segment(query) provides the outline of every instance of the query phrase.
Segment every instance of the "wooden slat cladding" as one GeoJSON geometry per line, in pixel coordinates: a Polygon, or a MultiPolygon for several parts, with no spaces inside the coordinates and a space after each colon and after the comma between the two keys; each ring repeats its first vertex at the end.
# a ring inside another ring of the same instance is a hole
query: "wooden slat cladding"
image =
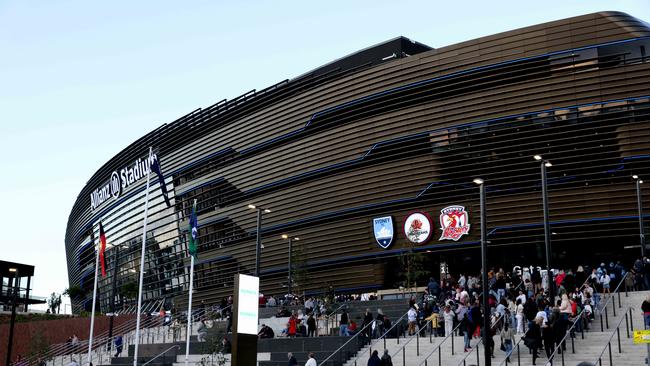
{"type": "MultiPolygon", "coordinates": [[[[140,139],[102,167],[81,192],[70,215],[66,237],[70,283],[79,283],[91,264],[86,254],[78,263],[74,254],[89,240],[84,231],[101,217],[112,244],[128,243],[133,249],[124,251],[122,282],[139,258],[137,249],[143,204],[143,181],[133,185],[121,200],[91,213],[88,202],[89,192],[107,180],[110,172],[143,157],[149,144],[157,148],[176,206],[166,209],[155,184],[151,188],[150,242],[148,252],[147,295],[151,299],[175,296],[187,288],[187,272],[184,254],[190,205],[197,198],[201,228],[197,298],[212,301],[231,292],[232,274],[254,270],[255,214],[245,206],[250,203],[273,209],[263,220],[262,290],[266,293],[281,293],[286,279],[286,243],[279,238],[284,233],[299,236],[312,283],[302,289],[319,292],[326,282],[338,288],[366,288],[389,286],[395,258],[406,252],[447,251],[476,247],[478,231],[478,196],[471,178],[484,177],[488,190],[490,241],[495,247],[536,246],[542,241],[539,165],[532,161],[532,154],[542,154],[555,164],[549,169],[550,213],[561,242],[612,239],[624,244],[634,239],[635,192],[630,174],[650,175],[648,138],[650,134],[650,28],[623,13],[603,12],[519,29],[433,50],[372,67],[282,83],[267,92],[195,112],[140,139]],[[440,240],[439,210],[451,204],[464,205],[470,216],[470,234],[453,243],[440,240]],[[432,217],[433,235],[428,243],[416,247],[406,241],[402,227],[405,217],[414,210],[424,211],[432,217]],[[394,220],[395,242],[387,251],[378,246],[373,236],[372,218],[390,214],[394,220]]],[[[102,304],[107,302],[108,288],[102,288],[102,304]]]]}

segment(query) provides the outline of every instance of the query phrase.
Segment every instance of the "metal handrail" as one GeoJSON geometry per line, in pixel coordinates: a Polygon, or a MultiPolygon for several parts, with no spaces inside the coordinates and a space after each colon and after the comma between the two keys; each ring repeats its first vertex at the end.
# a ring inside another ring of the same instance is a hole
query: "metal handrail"
{"type": "MultiPolygon", "coordinates": [[[[385,338],[387,334],[389,334],[396,326],[400,324],[401,320],[408,314],[407,310],[401,317],[397,319],[391,327],[381,336],[374,340],[375,345],[379,340],[380,340],[385,338]]],[[[351,362],[355,362],[367,352],[369,352],[370,348],[372,347],[373,341],[372,339],[370,345],[371,347],[366,349],[361,353],[356,356],[351,362]]]]}
{"type": "MultiPolygon", "coordinates": [[[[578,321],[582,319],[583,314],[585,310],[583,308],[573,322],[572,326],[567,330],[565,335],[560,342],[558,342],[552,354],[547,361],[546,365],[552,365],[552,361],[560,348],[575,327],[578,321]]],[[[621,279],[619,283],[615,289],[613,293],[617,292],[622,284],[629,273],[621,279]]],[[[605,304],[599,311],[606,308],[609,302],[614,296],[612,295],[605,303],[605,304]]],[[[602,317],[601,319],[601,326],[602,324],[602,317]]]]}
{"type": "Polygon", "coordinates": [[[176,348],[180,349],[180,345],[175,345],[171,347],[170,347],[161,353],[157,355],[140,366],[145,366],[153,361],[166,353],[170,350],[176,348]]]}
{"type": "MultiPolygon", "coordinates": [[[[599,355],[595,360],[594,365],[599,364],[599,359],[600,361],[605,351],[611,343],[611,341],[613,338],[614,334],[618,332],[620,326],[621,326],[623,319],[627,320],[627,317],[621,317],[617,325],[608,339],[605,343],[605,347],[604,345],[602,352],[599,355]]],[[[633,310],[633,307],[628,307],[628,309],[626,309],[626,313],[629,310],[633,310]]],[[[619,344],[620,346],[620,341],[619,344]]]]}
{"type": "Polygon", "coordinates": [[[429,357],[445,343],[448,338],[453,337],[454,332],[463,324],[461,320],[455,327],[454,327],[449,335],[445,336],[445,337],[425,358],[418,366],[423,366],[421,365],[425,364],[429,357]]]}
{"type": "MultiPolygon", "coordinates": [[[[52,359],[63,356],[85,353],[88,342],[88,340],[84,340],[74,347],[72,353],[67,350],[71,347],[69,343],[60,343],[52,346],[43,354],[34,356],[25,360],[28,363],[33,365],[38,358],[45,360],[52,359]]],[[[117,336],[107,337],[107,331],[93,338],[97,345],[92,348],[95,351],[104,347],[108,342],[112,342],[117,336]]],[[[135,326],[135,319],[122,324],[113,331],[118,334],[132,332],[136,329],[129,329],[135,326]]],[[[159,322],[158,318],[151,318],[150,320],[142,322],[141,328],[150,329],[156,326],[159,322]]],[[[202,310],[193,311],[193,315],[201,316],[201,314],[205,312],[202,310]]]]}
{"type": "MultiPolygon", "coordinates": [[[[456,366],[460,366],[462,364],[464,365],[466,361],[467,358],[471,355],[472,355],[473,351],[472,352],[468,352],[460,361],[456,366]]],[[[479,348],[483,341],[483,338],[480,338],[478,342],[474,346],[477,351],[477,357],[480,357],[479,348]]]]}
{"type": "Polygon", "coordinates": [[[619,291],[620,287],[624,282],[625,278],[631,273],[627,272],[625,276],[623,276],[619,283],[616,287],[612,293],[611,291],[609,298],[606,300],[604,305],[599,309],[597,310],[600,312],[604,309],[606,308],[609,303],[614,297],[613,293],[614,294],[615,294],[619,291]]]}
{"type": "Polygon", "coordinates": [[[376,320],[373,320],[373,321],[369,323],[360,330],[346,342],[321,362],[319,364],[323,364],[331,358],[347,345],[349,343],[353,340],[360,335],[364,333],[364,330],[373,324],[375,324],[376,320]]]}
{"type": "Polygon", "coordinates": [[[394,355],[405,348],[408,343],[413,340],[413,339],[418,337],[418,333],[424,328],[426,328],[427,325],[431,324],[432,320],[430,320],[425,323],[423,328],[419,328],[414,335],[409,336],[407,341],[405,342],[404,343],[400,349],[392,353],[394,354],[394,355]]]}

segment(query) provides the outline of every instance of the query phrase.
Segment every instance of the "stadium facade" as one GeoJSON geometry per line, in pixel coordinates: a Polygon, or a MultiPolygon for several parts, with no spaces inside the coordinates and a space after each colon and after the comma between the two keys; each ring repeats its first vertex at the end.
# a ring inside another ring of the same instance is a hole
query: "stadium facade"
{"type": "MultiPolygon", "coordinates": [[[[301,237],[293,246],[294,288],[305,293],[393,288],[415,274],[435,272],[443,260],[453,272],[479,269],[479,190],[471,181],[481,176],[487,188],[489,261],[495,265],[544,264],[544,238],[539,163],[531,158],[538,153],[554,164],[547,170],[554,263],[566,264],[632,258],[639,252],[637,201],[633,174],[650,178],[650,25],[621,12],[601,12],[514,30],[437,49],[400,37],[355,53],[296,78],[201,109],[163,125],[125,148],[97,171],[80,192],[69,217],[65,240],[70,286],[79,286],[87,294],[76,305],[88,305],[93,291],[94,254],[89,229],[97,232],[100,219],[106,232],[108,275],[99,281],[100,307],[105,312],[113,292],[119,306],[131,305],[137,289],[148,151],[151,145],[160,162],[173,206],[165,205],[156,177],[151,182],[143,301],[153,310],[164,300],[182,302],[188,285],[187,230],[192,202],[198,201],[199,251],[195,274],[196,301],[214,302],[231,293],[234,274],[255,272],[256,213],[248,204],[270,209],[262,219],[261,290],[268,295],[286,292],[288,244],[281,234],[301,237]]],[[[647,205],[650,197],[645,193],[642,202],[647,205]]]]}

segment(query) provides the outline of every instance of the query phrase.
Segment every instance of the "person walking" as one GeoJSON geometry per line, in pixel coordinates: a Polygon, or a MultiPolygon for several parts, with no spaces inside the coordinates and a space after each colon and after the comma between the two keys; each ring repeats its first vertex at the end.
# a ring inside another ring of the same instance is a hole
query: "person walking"
{"type": "Polygon", "coordinates": [[[445,336],[449,336],[452,332],[454,327],[453,322],[455,314],[451,311],[451,307],[447,304],[443,313],[443,317],[445,330],[445,336]]]}
{"type": "Polygon", "coordinates": [[[393,366],[392,359],[389,353],[388,349],[384,349],[384,353],[382,357],[381,358],[380,366],[393,366]]]}
{"type": "Polygon", "coordinates": [[[198,333],[197,340],[200,342],[206,342],[207,340],[207,336],[208,332],[207,327],[204,320],[201,320],[197,329],[197,335],[198,333]]]}
{"type": "Polygon", "coordinates": [[[378,356],[378,351],[376,350],[374,350],[367,363],[367,366],[379,366],[381,365],[381,361],[379,357],[378,356]]]}
{"type": "Polygon", "coordinates": [[[313,313],[311,313],[308,318],[307,321],[308,337],[313,337],[315,336],[316,328],[316,320],[313,313]]]}
{"type": "Polygon", "coordinates": [[[524,332],[524,307],[522,303],[521,299],[517,299],[516,312],[516,330],[517,334],[523,334],[524,332]]]}
{"type": "Polygon", "coordinates": [[[505,322],[503,328],[500,333],[500,337],[502,346],[502,348],[506,354],[506,362],[510,362],[510,356],[512,352],[514,341],[514,333],[513,329],[509,326],[508,322],[505,322]]]}
{"type": "Polygon", "coordinates": [[[538,357],[538,350],[541,345],[541,325],[543,322],[543,317],[536,317],[533,321],[525,335],[524,344],[531,350],[533,355],[532,360],[532,365],[535,365],[535,362],[538,357]]]}
{"type": "Polygon", "coordinates": [[[121,335],[118,335],[114,340],[115,350],[116,348],[116,353],[114,357],[118,357],[121,355],[123,348],[123,340],[121,335]]]}
{"type": "Polygon", "coordinates": [[[310,352],[308,355],[308,360],[305,364],[305,366],[317,366],[317,363],[315,359],[315,356],[313,352],[310,352]]]}

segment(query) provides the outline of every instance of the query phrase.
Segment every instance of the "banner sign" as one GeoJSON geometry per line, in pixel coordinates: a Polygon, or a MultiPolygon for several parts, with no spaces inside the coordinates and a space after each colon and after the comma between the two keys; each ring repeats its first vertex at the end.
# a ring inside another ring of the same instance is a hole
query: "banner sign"
{"type": "Polygon", "coordinates": [[[236,333],[245,334],[257,335],[258,331],[259,282],[259,277],[238,274],[237,288],[236,289],[238,296],[236,297],[237,301],[236,333]]]}
{"type": "Polygon", "coordinates": [[[386,249],[390,246],[393,241],[394,233],[393,225],[393,221],[391,216],[385,216],[387,217],[373,218],[373,230],[375,238],[379,246],[386,249]]]}
{"type": "Polygon", "coordinates": [[[463,206],[458,206],[454,205],[443,208],[440,215],[440,222],[442,234],[439,240],[450,240],[457,241],[464,235],[468,234],[470,227],[468,218],[468,214],[463,206]]]}
{"type": "Polygon", "coordinates": [[[408,240],[413,243],[418,244],[426,242],[429,238],[431,234],[432,229],[431,221],[425,213],[421,212],[414,212],[407,216],[404,223],[404,232],[408,240]]]}

